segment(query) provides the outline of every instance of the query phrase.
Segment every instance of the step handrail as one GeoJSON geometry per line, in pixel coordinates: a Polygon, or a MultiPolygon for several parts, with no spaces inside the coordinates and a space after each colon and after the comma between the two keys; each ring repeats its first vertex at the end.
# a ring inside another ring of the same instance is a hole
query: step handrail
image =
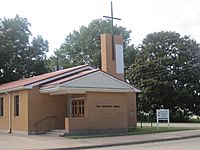
{"type": "Polygon", "coordinates": [[[38,127],[39,123],[41,123],[43,121],[54,118],[56,119],[56,127],[57,125],[58,121],[57,123],[58,119],[57,116],[48,116],[46,117],[42,119],[41,119],[33,124],[33,130],[35,126],[36,128],[35,127],[36,130],[34,131],[38,132],[38,127]]]}

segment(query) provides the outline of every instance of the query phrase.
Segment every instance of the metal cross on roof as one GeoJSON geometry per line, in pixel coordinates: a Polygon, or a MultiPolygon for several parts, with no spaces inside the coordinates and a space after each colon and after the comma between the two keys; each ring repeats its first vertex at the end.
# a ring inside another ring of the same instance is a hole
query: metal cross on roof
{"type": "Polygon", "coordinates": [[[103,16],[103,17],[111,19],[111,27],[112,41],[112,57],[114,61],[115,57],[114,46],[114,31],[113,22],[114,18],[116,20],[120,20],[122,19],[113,17],[113,9],[112,0],[111,3],[111,16],[103,16]]]}

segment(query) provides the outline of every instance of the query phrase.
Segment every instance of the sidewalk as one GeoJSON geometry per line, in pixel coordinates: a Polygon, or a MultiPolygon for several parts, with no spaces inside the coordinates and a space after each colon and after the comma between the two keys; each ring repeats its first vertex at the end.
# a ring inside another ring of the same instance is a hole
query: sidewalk
{"type": "MultiPolygon", "coordinates": [[[[191,128],[195,128],[200,129],[200,123],[170,123],[170,127],[180,127],[191,128]]],[[[162,127],[167,127],[167,123],[159,123],[159,126],[162,127]]],[[[151,123],[145,123],[147,122],[143,123],[142,124],[144,126],[151,126],[151,123]]],[[[153,127],[156,127],[157,125],[157,123],[152,123],[153,127]]],[[[141,126],[141,122],[140,124],[138,121],[137,126],[140,127],[141,126]]]]}
{"type": "Polygon", "coordinates": [[[85,149],[102,147],[106,147],[124,145],[138,144],[156,142],[163,141],[178,140],[188,138],[200,137],[200,130],[190,130],[186,131],[183,131],[169,132],[153,134],[137,135],[124,136],[110,137],[95,138],[81,139],[72,139],[61,137],[50,137],[43,135],[36,135],[32,136],[22,135],[10,135],[6,133],[0,133],[0,149],[4,150],[25,149],[53,149],[57,150],[72,149],[85,149]]]}

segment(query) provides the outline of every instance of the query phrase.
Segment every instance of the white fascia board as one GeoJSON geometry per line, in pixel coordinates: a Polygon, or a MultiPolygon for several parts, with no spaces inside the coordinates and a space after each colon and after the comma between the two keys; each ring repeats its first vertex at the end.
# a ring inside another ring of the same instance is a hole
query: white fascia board
{"type": "Polygon", "coordinates": [[[70,94],[68,93],[73,94],[85,94],[86,92],[86,90],[80,89],[69,89],[65,90],[62,90],[49,93],[49,95],[57,95],[70,94]]]}
{"type": "Polygon", "coordinates": [[[32,89],[32,88],[27,87],[23,86],[19,86],[21,87],[9,88],[11,89],[2,90],[1,89],[0,94],[12,92],[21,90],[32,89]]]}
{"type": "Polygon", "coordinates": [[[64,91],[64,89],[77,90],[81,90],[81,89],[86,91],[90,91],[103,92],[126,92],[124,93],[129,92],[134,92],[133,89],[126,89],[112,88],[103,88],[95,87],[97,88],[93,87],[89,88],[91,87],[84,88],[86,87],[62,87],[59,89],[63,89],[64,91]]]}
{"type": "Polygon", "coordinates": [[[136,89],[138,88],[133,87],[135,92],[138,93],[142,92],[140,91],[142,90],[136,89]]]}
{"type": "Polygon", "coordinates": [[[55,87],[53,88],[40,89],[39,92],[42,93],[49,93],[51,95],[68,94],[66,93],[85,93],[86,91],[81,89],[67,88],[57,87],[55,87]]]}
{"type": "Polygon", "coordinates": [[[90,66],[85,66],[87,67],[80,68],[73,71],[68,72],[60,75],[58,75],[54,77],[52,77],[48,79],[37,82],[26,86],[27,87],[31,88],[38,85],[48,82],[61,78],[67,76],[81,71],[87,69],[94,69],[90,66]]]}
{"type": "Polygon", "coordinates": [[[109,88],[96,88],[92,87],[90,88],[86,87],[88,88],[80,87],[54,87],[56,88],[47,89],[43,89],[39,90],[41,94],[42,93],[49,93],[51,95],[55,95],[71,93],[79,93],[94,92],[106,92],[123,93],[134,92],[134,90],[132,89],[125,89],[109,88]]]}
{"type": "Polygon", "coordinates": [[[42,93],[49,93],[57,91],[61,90],[60,89],[59,87],[54,87],[52,88],[40,88],[39,92],[42,93]]]}

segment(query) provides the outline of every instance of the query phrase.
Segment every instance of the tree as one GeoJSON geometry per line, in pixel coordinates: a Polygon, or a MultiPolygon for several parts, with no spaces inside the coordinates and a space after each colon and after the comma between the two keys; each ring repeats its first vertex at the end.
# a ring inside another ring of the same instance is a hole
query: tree
{"type": "Polygon", "coordinates": [[[140,109],[146,112],[157,109],[158,108],[169,108],[171,112],[172,119],[177,120],[187,119],[190,114],[200,115],[199,109],[200,107],[200,45],[193,39],[187,36],[181,37],[179,33],[173,32],[160,32],[156,33],[148,34],[141,45],[139,53],[134,63],[128,73],[128,78],[130,82],[142,90],[142,92],[139,96],[139,101],[138,105],[140,109]]]}
{"type": "Polygon", "coordinates": [[[138,49],[133,46],[135,45],[129,45],[131,46],[127,46],[125,49],[124,56],[124,62],[125,74],[128,72],[131,66],[134,62],[136,57],[137,57],[138,51],[138,49]]]}
{"type": "MultiPolygon", "coordinates": [[[[53,56],[51,56],[50,61],[51,59],[50,64],[56,66],[57,57],[59,60],[59,64],[65,68],[86,63],[96,67],[101,67],[101,61],[100,34],[105,33],[110,33],[111,29],[111,22],[108,20],[97,19],[90,22],[88,26],[81,26],[79,30],[80,31],[74,31],[68,35],[66,37],[65,41],[58,50],[55,51],[53,56]]],[[[114,30],[116,34],[122,35],[124,39],[124,43],[125,53],[129,53],[124,57],[129,59],[125,59],[125,63],[126,69],[134,60],[136,51],[133,45],[129,45],[130,41],[130,35],[131,31],[127,31],[126,28],[119,26],[114,26],[114,30]],[[132,55],[127,55],[129,54],[134,54],[132,55]]]]}
{"type": "Polygon", "coordinates": [[[48,50],[48,42],[44,40],[43,40],[41,36],[33,37],[32,41],[33,42],[29,43],[31,35],[31,31],[29,30],[30,24],[27,20],[26,18],[22,18],[17,15],[15,18],[7,19],[8,18],[0,19],[0,84],[16,80],[27,77],[38,75],[48,71],[47,70],[45,66],[46,53],[48,50]]]}

